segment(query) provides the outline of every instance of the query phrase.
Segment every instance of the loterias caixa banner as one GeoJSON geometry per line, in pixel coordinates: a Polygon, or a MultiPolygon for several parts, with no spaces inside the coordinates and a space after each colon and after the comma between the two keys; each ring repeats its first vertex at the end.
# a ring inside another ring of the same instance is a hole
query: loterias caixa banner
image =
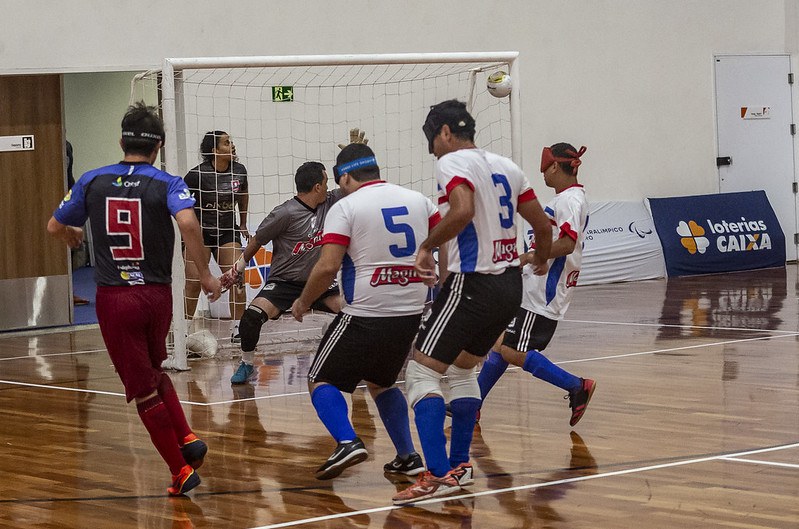
{"type": "Polygon", "coordinates": [[[785,266],[785,236],[764,191],[746,192],[664,198],[649,198],[649,202],[656,230],[663,248],[668,276],[678,276],[736,271],[781,266],[785,266]]]}

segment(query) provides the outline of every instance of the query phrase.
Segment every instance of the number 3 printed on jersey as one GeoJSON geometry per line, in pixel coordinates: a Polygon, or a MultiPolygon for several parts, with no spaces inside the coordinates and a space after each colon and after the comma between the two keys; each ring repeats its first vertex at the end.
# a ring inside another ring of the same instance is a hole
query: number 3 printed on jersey
{"type": "Polygon", "coordinates": [[[401,247],[395,244],[389,245],[389,250],[392,256],[397,257],[405,257],[413,255],[416,250],[416,244],[415,235],[412,227],[406,223],[398,223],[394,221],[394,217],[409,215],[408,207],[403,206],[398,207],[386,208],[381,209],[385,225],[388,231],[392,233],[403,234],[405,237],[405,246],[401,247]]]}
{"type": "Polygon", "coordinates": [[[492,173],[492,180],[495,186],[501,186],[504,194],[499,197],[499,203],[502,208],[505,208],[505,216],[501,211],[499,216],[500,224],[503,229],[508,229],[513,227],[514,223],[514,208],[511,199],[512,193],[506,175],[497,173],[492,173]]]}
{"type": "Polygon", "coordinates": [[[106,231],[109,237],[126,237],[127,245],[110,246],[111,253],[114,260],[143,260],[144,254],[142,235],[141,199],[114,198],[108,197],[106,201],[106,231]]]}

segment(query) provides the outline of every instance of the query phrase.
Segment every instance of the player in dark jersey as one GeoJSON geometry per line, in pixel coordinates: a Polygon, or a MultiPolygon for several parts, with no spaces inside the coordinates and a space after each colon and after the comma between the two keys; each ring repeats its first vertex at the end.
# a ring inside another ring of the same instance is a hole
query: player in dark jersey
{"type": "Polygon", "coordinates": [[[194,200],[182,179],[159,170],[152,165],[164,141],[163,125],[154,108],[138,103],[129,108],[122,121],[122,137],[120,144],[125,154],[122,162],[86,172],[67,194],[47,224],[48,232],[74,247],[82,242],[84,232],[78,227],[91,220],[96,269],[98,322],[111,360],[124,385],[127,401],[135,400],[139,415],[157,450],[170,468],[173,480],[167,490],[170,495],[180,495],[199,485],[200,479],[195,471],[203,462],[208,447],[191,430],[169,377],[160,367],[166,356],[166,339],[172,315],[171,267],[173,254],[174,234],[171,217],[176,219],[190,256],[197,260],[202,288],[213,301],[220,296],[220,282],[210,274],[206,261],[201,260],[203,248],[200,226],[193,211],[194,200]]]}
{"type": "MultiPolygon", "coordinates": [[[[318,162],[306,162],[297,169],[295,176],[297,196],[274,208],[261,223],[245,249],[243,255],[233,268],[238,278],[242,276],[247,262],[255,255],[260,247],[272,240],[272,258],[268,279],[262,289],[249,305],[241,318],[240,329],[242,355],[240,364],[231,379],[231,384],[245,384],[254,374],[254,352],[260,336],[261,328],[268,319],[276,319],[290,308],[295,299],[299,296],[318,257],[325,217],[330,208],[341,196],[340,190],[328,191],[327,176],[324,165],[318,162]]],[[[339,292],[336,284],[332,286],[315,302],[313,308],[338,314],[340,308],[339,292]]]]}
{"type": "MultiPolygon", "coordinates": [[[[247,224],[247,214],[249,201],[247,171],[244,165],[237,162],[235,145],[225,131],[207,131],[200,146],[203,162],[189,171],[183,179],[196,200],[195,211],[202,227],[205,250],[203,260],[207,263],[212,255],[223,271],[229,269],[241,254],[240,234],[249,239],[247,224]],[[236,208],[238,208],[239,221],[236,225],[236,208]]],[[[187,321],[194,317],[200,289],[196,266],[192,260],[186,259],[186,282],[185,300],[187,321]]],[[[244,288],[237,287],[230,290],[230,313],[232,321],[232,338],[235,343],[238,339],[237,322],[241,318],[246,302],[246,294],[244,288]]]]}
{"type": "MultiPolygon", "coordinates": [[[[241,319],[240,328],[242,359],[237,369],[230,382],[235,385],[247,383],[254,375],[254,354],[263,324],[269,319],[276,319],[283,313],[289,311],[294,301],[299,297],[318,258],[326,215],[330,208],[342,195],[341,190],[328,191],[328,178],[324,165],[319,162],[306,162],[297,169],[295,176],[296,196],[273,209],[261,223],[245,249],[242,256],[231,269],[224,274],[222,279],[225,286],[242,278],[248,262],[257,252],[260,247],[272,241],[272,258],[268,279],[261,291],[249,305],[241,319]]],[[[341,306],[338,286],[334,284],[313,303],[311,308],[337,314],[341,306]]],[[[350,134],[350,143],[368,144],[368,140],[359,129],[351,129],[350,134]]]]}

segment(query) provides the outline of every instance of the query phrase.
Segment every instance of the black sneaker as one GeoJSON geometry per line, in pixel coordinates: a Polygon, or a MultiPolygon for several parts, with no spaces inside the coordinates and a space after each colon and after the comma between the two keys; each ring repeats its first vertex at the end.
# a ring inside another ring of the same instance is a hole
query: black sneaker
{"type": "Polygon", "coordinates": [[[325,480],[332,479],[341,474],[344,469],[362,462],[367,459],[368,453],[362,441],[357,436],[353,441],[346,443],[339,443],[334,451],[325,463],[315,472],[315,477],[320,480],[325,480]]]}
{"type": "Polygon", "coordinates": [[[398,455],[391,461],[384,465],[384,472],[392,474],[403,474],[409,476],[414,476],[422,473],[425,469],[421,456],[415,452],[407,456],[407,458],[403,459],[398,455]]]}
{"type": "Polygon", "coordinates": [[[570,421],[570,426],[575,426],[583,416],[594,392],[596,387],[596,382],[591,379],[581,379],[581,385],[580,389],[570,393],[563,398],[568,398],[570,402],[569,405],[572,410],[570,421]]]}
{"type": "Polygon", "coordinates": [[[188,465],[197,470],[203,464],[205,455],[207,454],[208,448],[205,442],[198,438],[195,434],[191,433],[184,438],[184,443],[180,448],[185,461],[188,465]]]}

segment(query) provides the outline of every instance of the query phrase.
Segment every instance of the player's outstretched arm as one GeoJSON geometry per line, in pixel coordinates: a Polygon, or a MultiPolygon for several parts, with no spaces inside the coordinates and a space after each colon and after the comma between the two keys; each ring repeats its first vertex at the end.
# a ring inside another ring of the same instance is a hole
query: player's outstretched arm
{"type": "Polygon", "coordinates": [[[546,273],[546,265],[551,253],[552,240],[551,225],[548,218],[541,207],[537,199],[518,203],[518,212],[531,226],[535,235],[535,244],[536,246],[532,261],[536,274],[541,275],[546,273]]]}
{"type": "Polygon", "coordinates": [[[62,224],[53,217],[51,217],[47,226],[47,231],[53,236],[64,240],[70,248],[77,248],[83,243],[83,229],[62,224]]]}
{"type": "Polygon", "coordinates": [[[308,311],[312,303],[320,297],[331,285],[341,265],[344,256],[346,252],[347,247],[342,245],[329,243],[324,245],[321,250],[319,259],[312,270],[308,280],[301,294],[295,301],[292,306],[291,311],[293,316],[296,320],[301,322],[304,314],[308,311]]]}
{"type": "Polygon", "coordinates": [[[177,212],[175,217],[190,259],[196,264],[199,273],[201,285],[203,290],[208,296],[210,301],[215,301],[221,296],[221,285],[219,279],[212,276],[208,267],[208,262],[204,258],[202,234],[200,226],[196,216],[192,208],[188,208],[177,212]]]}

